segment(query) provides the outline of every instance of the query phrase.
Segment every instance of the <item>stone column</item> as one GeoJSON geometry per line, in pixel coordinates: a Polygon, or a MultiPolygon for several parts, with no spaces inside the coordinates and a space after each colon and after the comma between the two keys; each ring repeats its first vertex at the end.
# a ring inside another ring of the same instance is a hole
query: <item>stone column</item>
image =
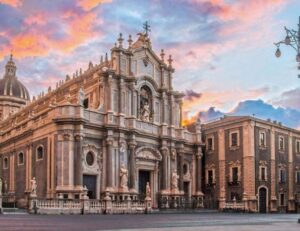
{"type": "Polygon", "coordinates": [[[132,192],[136,192],[136,169],[135,152],[136,144],[135,142],[131,142],[129,145],[130,153],[130,191],[132,192]]]}
{"type": "Polygon", "coordinates": [[[179,176],[179,191],[183,191],[183,153],[181,150],[180,153],[178,155],[178,159],[179,161],[178,160],[179,176]]]}
{"type": "Polygon", "coordinates": [[[162,190],[167,190],[168,184],[168,149],[165,147],[164,147],[161,149],[162,153],[163,161],[162,182],[162,190]]]}
{"type": "Polygon", "coordinates": [[[203,192],[202,191],[202,156],[203,156],[202,152],[201,147],[197,148],[199,149],[197,154],[196,157],[197,171],[196,180],[197,182],[196,187],[197,185],[196,189],[197,193],[203,192]]]}
{"type": "Polygon", "coordinates": [[[106,150],[107,159],[106,157],[107,162],[106,169],[106,178],[107,176],[106,183],[106,191],[111,191],[113,188],[113,176],[112,172],[113,168],[113,159],[112,161],[113,155],[113,139],[114,138],[110,137],[106,139],[106,144],[107,152],[106,150]]]}
{"type": "Polygon", "coordinates": [[[74,177],[75,175],[74,185],[82,187],[83,182],[82,165],[82,150],[83,136],[80,134],[76,134],[75,137],[74,154],[75,172],[74,177]]]}
{"type": "Polygon", "coordinates": [[[123,79],[120,79],[119,88],[119,113],[121,114],[125,114],[125,106],[126,94],[124,88],[125,88],[124,81],[123,79]],[[123,94],[124,93],[125,98],[123,101],[123,94]]]}

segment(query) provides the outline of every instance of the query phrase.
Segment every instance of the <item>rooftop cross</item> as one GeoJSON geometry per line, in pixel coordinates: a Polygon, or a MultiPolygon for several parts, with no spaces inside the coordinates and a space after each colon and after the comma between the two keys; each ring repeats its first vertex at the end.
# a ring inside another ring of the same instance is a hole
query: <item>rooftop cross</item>
{"type": "Polygon", "coordinates": [[[143,25],[143,27],[145,31],[145,35],[148,36],[148,32],[150,32],[151,31],[150,26],[148,23],[148,21],[146,21],[143,25]]]}

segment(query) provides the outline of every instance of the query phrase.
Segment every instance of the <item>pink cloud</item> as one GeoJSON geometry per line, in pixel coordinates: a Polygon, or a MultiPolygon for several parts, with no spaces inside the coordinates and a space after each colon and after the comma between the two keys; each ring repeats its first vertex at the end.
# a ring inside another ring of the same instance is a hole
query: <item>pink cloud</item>
{"type": "Polygon", "coordinates": [[[230,2],[223,0],[189,0],[199,12],[203,12],[203,8],[205,5],[209,14],[214,16],[217,21],[221,23],[221,26],[216,35],[221,38],[216,41],[214,41],[203,43],[198,42],[188,43],[183,42],[179,45],[172,46],[168,51],[174,55],[175,60],[174,64],[176,68],[184,68],[188,66],[191,68],[199,68],[200,65],[205,65],[211,62],[214,57],[219,56],[238,47],[243,47],[243,49],[248,49],[260,47],[273,38],[273,27],[276,23],[273,19],[274,14],[283,8],[287,3],[287,1],[281,0],[247,0],[230,2]]]}
{"type": "Polygon", "coordinates": [[[108,3],[112,2],[112,0],[78,0],[78,1],[77,5],[84,9],[84,10],[89,11],[94,8],[98,6],[99,4],[108,3]]]}
{"type": "Polygon", "coordinates": [[[22,0],[0,0],[0,4],[4,4],[9,5],[16,8],[21,6],[22,4],[22,0]]]}
{"type": "Polygon", "coordinates": [[[96,36],[102,36],[101,32],[94,30],[95,21],[100,24],[102,19],[97,19],[96,13],[90,12],[78,13],[69,9],[69,12],[65,12],[59,16],[55,16],[60,20],[61,28],[54,28],[50,29],[48,26],[48,21],[50,16],[45,13],[41,12],[35,15],[31,15],[24,19],[24,30],[13,36],[4,34],[9,41],[9,43],[1,49],[0,59],[9,53],[12,48],[15,57],[20,58],[35,56],[45,56],[54,51],[63,53],[67,53],[73,50],[79,46],[89,41],[96,36]],[[58,39],[54,36],[57,32],[56,29],[60,30],[63,28],[64,37],[58,39]],[[39,27],[32,25],[39,25],[39,27]]]}
{"type": "Polygon", "coordinates": [[[47,16],[41,13],[36,13],[38,14],[34,14],[26,18],[25,18],[24,22],[25,24],[30,26],[35,24],[38,25],[45,25],[47,22],[46,17],[47,19],[47,16]]]}

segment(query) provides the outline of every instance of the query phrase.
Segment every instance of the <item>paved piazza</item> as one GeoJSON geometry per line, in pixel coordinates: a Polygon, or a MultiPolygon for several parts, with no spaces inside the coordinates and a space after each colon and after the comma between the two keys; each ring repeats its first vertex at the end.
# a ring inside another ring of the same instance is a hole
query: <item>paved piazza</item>
{"type": "Polygon", "coordinates": [[[195,214],[162,214],[140,215],[52,215],[0,215],[0,231],[19,230],[40,230],[38,231],[55,230],[73,231],[82,230],[86,231],[107,230],[141,230],[145,231],[152,230],[161,230],[165,231],[174,230],[181,230],[185,231],[196,230],[211,230],[215,231],[224,230],[259,230],[263,229],[265,231],[270,230],[274,231],[279,230],[300,230],[300,224],[296,223],[300,215],[298,214],[251,214],[207,213],[199,213],[195,214]]]}

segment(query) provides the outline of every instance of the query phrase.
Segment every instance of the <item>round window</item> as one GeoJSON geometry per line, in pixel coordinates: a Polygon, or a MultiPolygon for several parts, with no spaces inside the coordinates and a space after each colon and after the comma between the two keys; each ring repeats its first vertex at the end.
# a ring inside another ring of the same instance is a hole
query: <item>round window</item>
{"type": "Polygon", "coordinates": [[[86,161],[89,166],[92,166],[94,163],[94,157],[93,153],[89,152],[86,154],[86,161]]]}

